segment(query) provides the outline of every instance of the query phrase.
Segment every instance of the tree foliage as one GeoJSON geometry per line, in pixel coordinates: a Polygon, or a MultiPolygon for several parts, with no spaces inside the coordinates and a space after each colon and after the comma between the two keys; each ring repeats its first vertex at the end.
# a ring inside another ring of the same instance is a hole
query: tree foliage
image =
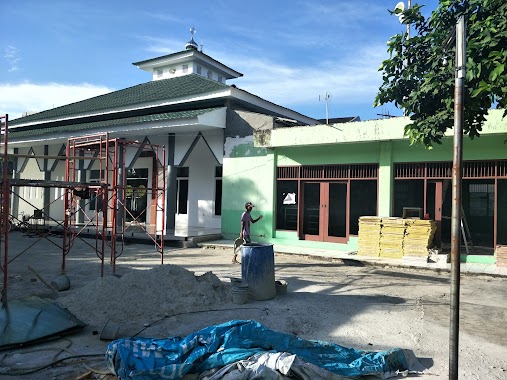
{"type": "Polygon", "coordinates": [[[440,144],[446,130],[453,127],[454,110],[455,56],[455,42],[446,48],[446,42],[455,32],[455,25],[460,16],[464,16],[467,30],[466,71],[464,102],[464,132],[472,139],[479,136],[488,111],[493,106],[506,109],[507,83],[507,0],[441,0],[436,10],[427,19],[421,14],[422,6],[417,4],[403,12],[403,23],[412,25],[412,35],[408,40],[406,33],[395,35],[388,42],[388,51],[391,57],[384,61],[379,70],[383,75],[383,83],[379,89],[374,105],[378,106],[387,103],[394,102],[396,106],[405,110],[411,121],[405,128],[405,133],[410,139],[411,143],[421,143],[430,148],[435,143],[440,144]]]}

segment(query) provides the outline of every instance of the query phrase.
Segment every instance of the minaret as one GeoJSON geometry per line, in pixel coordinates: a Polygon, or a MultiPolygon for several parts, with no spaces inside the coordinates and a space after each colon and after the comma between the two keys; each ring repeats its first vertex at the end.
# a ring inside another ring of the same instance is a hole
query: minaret
{"type": "Polygon", "coordinates": [[[162,80],[180,77],[190,75],[196,75],[225,84],[226,80],[240,77],[244,75],[232,69],[202,52],[194,39],[194,35],[196,31],[194,27],[190,27],[191,39],[185,45],[185,50],[159,57],[133,63],[137,67],[152,74],[154,80],[162,80]]]}

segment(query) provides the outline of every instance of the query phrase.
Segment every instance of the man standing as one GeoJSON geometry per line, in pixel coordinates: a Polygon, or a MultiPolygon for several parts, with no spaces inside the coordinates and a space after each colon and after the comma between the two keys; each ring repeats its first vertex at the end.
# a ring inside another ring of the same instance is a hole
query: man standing
{"type": "MultiPolygon", "coordinates": [[[[252,218],[251,213],[254,206],[251,202],[246,202],[245,207],[246,211],[242,213],[241,218],[241,226],[239,240],[243,239],[244,243],[251,243],[250,230],[250,223],[255,223],[261,219],[262,219],[262,215],[255,219],[252,218]]],[[[234,254],[232,261],[234,263],[238,263],[236,250],[235,249],[234,254]]]]}

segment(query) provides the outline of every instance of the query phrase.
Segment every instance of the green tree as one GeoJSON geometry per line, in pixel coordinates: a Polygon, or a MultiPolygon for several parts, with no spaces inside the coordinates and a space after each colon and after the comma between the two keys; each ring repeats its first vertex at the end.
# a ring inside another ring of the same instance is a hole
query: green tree
{"type": "Polygon", "coordinates": [[[374,107],[393,102],[398,108],[403,108],[411,120],[405,129],[405,133],[410,139],[411,143],[421,143],[430,149],[435,143],[440,144],[446,130],[453,127],[454,111],[455,43],[447,43],[454,32],[457,20],[463,15],[466,21],[467,37],[467,53],[464,104],[464,132],[472,139],[479,136],[488,111],[493,105],[505,109],[507,90],[507,0],[441,0],[436,10],[427,19],[421,14],[422,6],[417,4],[403,12],[403,24],[411,24],[415,33],[408,40],[406,33],[395,35],[388,42],[388,51],[391,57],[383,62],[379,70],[383,75],[383,82],[375,99],[374,107]]]}

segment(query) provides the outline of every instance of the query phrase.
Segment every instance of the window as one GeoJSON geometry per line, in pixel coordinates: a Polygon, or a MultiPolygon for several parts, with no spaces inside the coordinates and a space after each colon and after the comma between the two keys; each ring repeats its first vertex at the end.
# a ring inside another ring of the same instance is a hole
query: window
{"type": "Polygon", "coordinates": [[[197,72],[197,74],[201,75],[202,73],[202,67],[199,65],[198,65],[196,70],[197,72]]]}
{"type": "Polygon", "coordinates": [[[177,189],[176,194],[177,198],[176,203],[177,207],[176,214],[188,214],[188,199],[189,167],[178,167],[177,170],[177,189]]]}
{"type": "Polygon", "coordinates": [[[350,180],[350,198],[349,233],[352,235],[358,235],[359,227],[359,217],[364,216],[377,216],[377,180],[350,180]]]}
{"type": "Polygon", "coordinates": [[[393,217],[402,217],[404,207],[424,208],[424,180],[415,179],[413,180],[394,180],[393,211],[393,217]]]}
{"type": "MultiPolygon", "coordinates": [[[[103,206],[102,192],[99,193],[99,196],[97,196],[97,192],[91,191],[90,195],[89,206],[89,210],[92,211],[98,210],[102,210],[103,206]]],[[[100,172],[102,171],[98,170],[91,170],[90,173],[90,183],[99,183],[102,176],[100,172]]],[[[102,173],[103,175],[103,170],[102,173]]]]}
{"type": "Polygon", "coordinates": [[[187,73],[188,71],[188,66],[189,65],[186,64],[182,65],[182,71],[183,73],[187,73]]]}
{"type": "Polygon", "coordinates": [[[218,78],[218,82],[223,83],[223,77],[219,75],[218,78]]]}
{"type": "Polygon", "coordinates": [[[215,167],[215,189],[214,210],[214,215],[216,216],[220,216],[221,214],[222,202],[222,178],[223,168],[222,166],[219,166],[215,167]]]}
{"type": "Polygon", "coordinates": [[[497,206],[497,215],[498,221],[497,226],[497,243],[503,245],[507,245],[507,213],[504,211],[507,210],[507,179],[498,179],[497,192],[498,199],[497,206]]]}
{"type": "Polygon", "coordinates": [[[128,212],[126,214],[125,220],[129,222],[137,221],[135,222],[145,223],[148,211],[148,182],[149,170],[146,168],[132,168],[126,170],[126,175],[125,206],[128,212]]]}
{"type": "Polygon", "coordinates": [[[207,72],[207,78],[211,79],[212,77],[212,72],[213,71],[209,70],[207,72]]]}
{"type": "MultiPolygon", "coordinates": [[[[13,161],[8,161],[7,164],[7,177],[11,179],[14,171],[14,165],[13,161]]],[[[3,176],[3,160],[4,159],[0,158],[0,178],[4,177],[3,176]]]]}
{"type": "Polygon", "coordinates": [[[157,72],[157,77],[161,78],[162,76],[163,78],[163,69],[158,69],[157,72]]]}
{"type": "Polygon", "coordinates": [[[469,204],[470,216],[477,217],[484,217],[488,216],[493,217],[494,215],[494,184],[471,183],[469,186],[469,204]]]}
{"type": "Polygon", "coordinates": [[[277,185],[276,203],[277,213],[276,228],[286,230],[297,230],[298,202],[298,182],[294,180],[278,180],[277,185]]]}

